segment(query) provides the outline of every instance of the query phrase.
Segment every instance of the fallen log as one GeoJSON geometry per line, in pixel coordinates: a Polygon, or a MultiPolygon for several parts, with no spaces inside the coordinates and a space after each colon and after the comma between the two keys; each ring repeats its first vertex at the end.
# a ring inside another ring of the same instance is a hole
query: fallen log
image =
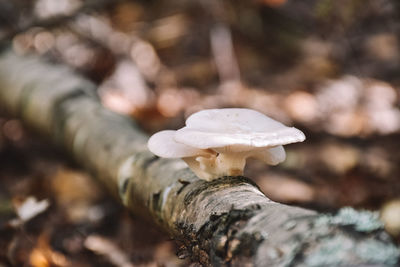
{"type": "Polygon", "coordinates": [[[114,113],[104,108],[97,97],[94,85],[65,67],[47,63],[38,58],[29,56],[17,56],[6,48],[0,55],[0,107],[20,118],[28,125],[68,151],[79,164],[87,169],[107,187],[131,211],[153,221],[184,246],[184,250],[179,252],[204,265],[223,266],[338,266],[395,265],[399,259],[399,250],[384,231],[376,213],[363,211],[358,212],[350,208],[344,209],[335,215],[320,214],[314,211],[285,205],[269,200],[252,181],[244,177],[224,177],[208,182],[199,179],[188,169],[183,161],[160,159],[147,150],[147,137],[131,119],[114,113]]]}

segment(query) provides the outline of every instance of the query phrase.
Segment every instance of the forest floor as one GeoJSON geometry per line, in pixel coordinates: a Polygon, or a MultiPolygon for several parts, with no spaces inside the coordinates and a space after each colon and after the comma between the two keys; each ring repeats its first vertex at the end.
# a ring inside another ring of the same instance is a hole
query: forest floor
{"type": "MultiPolygon", "coordinates": [[[[10,41],[17,54],[38,54],[54,62],[66,64],[98,85],[98,92],[104,105],[115,111],[133,117],[149,135],[161,129],[176,129],[184,125],[184,119],[193,112],[207,108],[243,107],[256,109],[288,125],[294,125],[305,133],[307,140],[303,143],[287,146],[287,160],[279,166],[269,167],[252,160],[246,168],[246,176],[255,180],[266,195],[276,201],[328,212],[346,206],[392,213],[399,210],[400,202],[400,60],[400,6],[395,0],[363,1],[280,1],[268,0],[240,3],[236,1],[194,1],[190,4],[176,1],[104,1],[96,6],[90,1],[63,0],[64,8],[58,10],[44,0],[32,1],[29,8],[19,0],[12,4],[0,3],[0,40],[10,41]]],[[[186,266],[190,263],[179,252],[179,245],[153,226],[129,213],[96,182],[63,152],[22,125],[18,119],[0,114],[0,266],[186,266]],[[34,213],[24,217],[26,206],[34,213]]],[[[400,244],[400,232],[392,231],[393,236],[400,244]]]]}

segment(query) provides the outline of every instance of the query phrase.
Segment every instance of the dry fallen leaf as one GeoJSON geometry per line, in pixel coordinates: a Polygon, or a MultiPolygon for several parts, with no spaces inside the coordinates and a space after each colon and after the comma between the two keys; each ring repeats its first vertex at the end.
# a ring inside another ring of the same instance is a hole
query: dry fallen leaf
{"type": "Polygon", "coordinates": [[[116,245],[113,241],[97,235],[89,235],[84,242],[84,246],[88,249],[94,252],[107,258],[110,262],[116,266],[125,267],[131,267],[135,266],[130,262],[128,255],[116,245]]]}
{"type": "Polygon", "coordinates": [[[35,197],[31,196],[27,198],[21,203],[15,203],[15,206],[16,212],[18,216],[22,222],[26,222],[43,212],[48,208],[50,204],[48,200],[46,199],[39,201],[38,202],[35,197]]]}

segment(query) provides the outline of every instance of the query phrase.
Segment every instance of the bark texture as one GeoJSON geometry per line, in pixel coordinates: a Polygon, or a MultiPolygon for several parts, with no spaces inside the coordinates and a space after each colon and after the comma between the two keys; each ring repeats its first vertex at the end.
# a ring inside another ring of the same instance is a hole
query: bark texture
{"type": "Polygon", "coordinates": [[[308,210],[275,203],[267,198],[254,183],[244,177],[225,177],[209,182],[200,180],[188,169],[183,161],[160,159],[146,149],[147,137],[132,120],[103,108],[95,92],[95,86],[64,67],[52,65],[34,57],[18,56],[5,49],[0,56],[0,106],[69,151],[78,163],[93,173],[95,177],[105,184],[113,194],[120,198],[123,204],[133,212],[145,216],[163,228],[175,239],[184,244],[184,249],[178,253],[181,257],[188,256],[204,265],[223,266],[312,266],[341,265],[345,266],[394,265],[398,262],[399,251],[384,231],[376,214],[368,212],[357,212],[350,208],[344,209],[334,216],[321,214],[308,210]]]}

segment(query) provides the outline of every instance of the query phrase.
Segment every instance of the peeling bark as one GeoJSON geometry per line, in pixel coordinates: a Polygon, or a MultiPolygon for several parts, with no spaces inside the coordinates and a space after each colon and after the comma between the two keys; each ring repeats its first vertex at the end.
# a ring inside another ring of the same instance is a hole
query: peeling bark
{"type": "Polygon", "coordinates": [[[305,209],[279,204],[268,199],[253,182],[244,177],[225,177],[209,182],[198,179],[181,160],[169,160],[156,157],[146,147],[147,137],[132,120],[103,108],[95,94],[95,86],[64,67],[51,65],[33,57],[21,57],[5,50],[0,56],[0,106],[69,151],[76,161],[89,170],[131,211],[146,217],[155,222],[175,239],[183,244],[184,248],[179,254],[188,256],[204,265],[223,266],[333,266],[395,265],[398,261],[399,251],[389,238],[375,214],[347,209],[334,216],[324,215],[305,209]]]}

